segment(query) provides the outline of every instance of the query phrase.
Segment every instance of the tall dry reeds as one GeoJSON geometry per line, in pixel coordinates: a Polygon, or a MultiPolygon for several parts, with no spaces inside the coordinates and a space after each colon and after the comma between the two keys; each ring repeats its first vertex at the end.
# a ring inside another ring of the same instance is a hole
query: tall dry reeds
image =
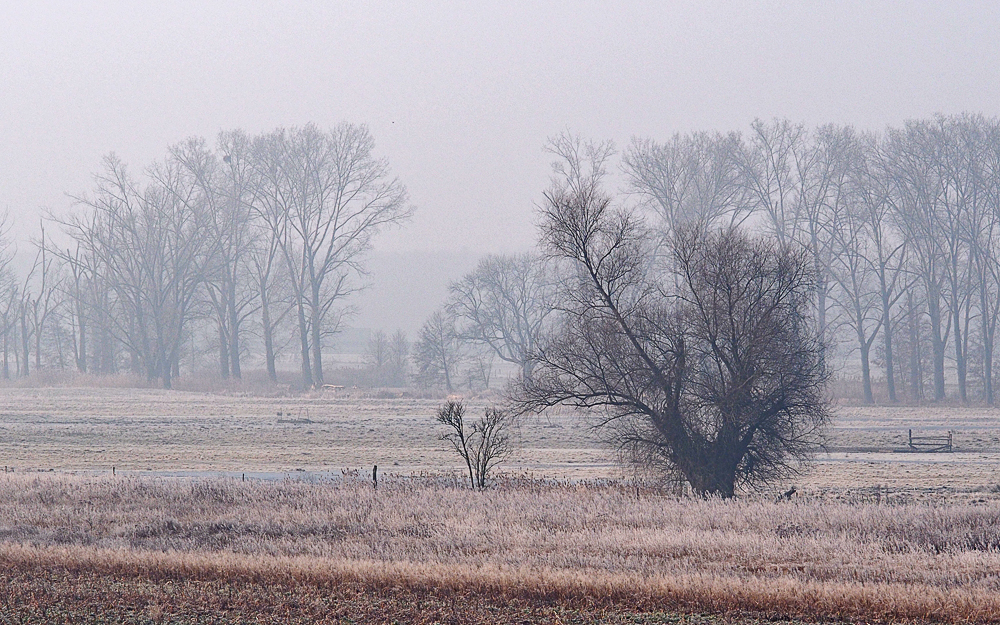
{"type": "Polygon", "coordinates": [[[151,576],[293,580],[323,585],[339,580],[420,588],[448,588],[500,596],[623,605],[644,609],[738,610],[813,617],[1000,621],[1000,504],[881,505],[807,501],[777,503],[761,500],[696,500],[637,495],[622,485],[572,485],[514,481],[482,494],[432,481],[392,480],[374,490],[368,482],[324,483],[89,478],[85,477],[0,475],[0,559],[12,567],[42,562],[84,570],[151,576]]]}

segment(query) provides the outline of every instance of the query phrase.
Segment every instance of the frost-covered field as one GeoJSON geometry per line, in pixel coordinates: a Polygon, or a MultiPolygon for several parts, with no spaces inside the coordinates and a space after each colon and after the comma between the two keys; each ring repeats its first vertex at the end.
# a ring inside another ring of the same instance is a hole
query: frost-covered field
{"type": "MultiPolygon", "coordinates": [[[[287,622],[337,622],[363,614],[372,621],[504,623],[532,622],[751,622],[759,618],[945,621],[1000,621],[997,589],[1000,452],[995,451],[1000,415],[980,409],[842,408],[830,432],[830,450],[775,491],[797,486],[794,502],[775,502],[773,493],[726,502],[680,498],[629,480],[582,416],[568,411],[523,420],[517,433],[521,451],[504,467],[511,476],[483,494],[468,489],[432,418],[441,400],[336,394],[283,398],[256,398],[148,390],[58,388],[0,390],[0,464],[15,470],[0,477],[0,612],[29,623],[110,615],[104,622],[181,622],[192,614],[212,614],[221,622],[243,622],[278,613],[287,622]],[[910,428],[923,433],[954,430],[958,452],[950,454],[896,454],[910,428]],[[374,490],[366,474],[376,462],[385,478],[374,490]],[[449,473],[460,479],[409,480],[405,476],[449,473]],[[732,615],[697,620],[690,612],[732,615]]],[[[485,400],[472,398],[469,407],[481,409],[485,400]]]]}
{"type": "MultiPolygon", "coordinates": [[[[255,475],[340,474],[343,468],[368,472],[375,463],[383,474],[405,475],[460,470],[432,418],[442,400],[368,395],[342,391],[288,398],[248,397],[140,389],[0,389],[0,464],[18,472],[55,471],[150,471],[164,474],[214,472],[255,475]]],[[[817,454],[815,463],[776,489],[794,486],[802,493],[882,497],[886,493],[913,498],[948,495],[964,499],[991,498],[1000,482],[1000,412],[978,408],[934,407],[839,408],[828,438],[829,453],[817,454]],[[927,434],[954,431],[956,454],[899,454],[891,450],[904,447],[908,428],[927,434]]],[[[566,479],[616,478],[624,475],[584,416],[567,411],[522,419],[517,433],[519,452],[503,468],[510,473],[566,479]]],[[[475,398],[468,400],[473,413],[487,402],[475,398]]]]}

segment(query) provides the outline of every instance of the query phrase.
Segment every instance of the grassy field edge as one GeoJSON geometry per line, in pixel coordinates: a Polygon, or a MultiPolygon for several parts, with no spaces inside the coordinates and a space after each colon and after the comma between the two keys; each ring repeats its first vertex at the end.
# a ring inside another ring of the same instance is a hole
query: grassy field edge
{"type": "Polygon", "coordinates": [[[866,584],[843,582],[816,583],[781,577],[753,579],[694,575],[645,577],[632,574],[612,575],[603,572],[530,569],[475,568],[459,565],[430,565],[402,562],[344,561],[306,557],[264,557],[222,553],[191,553],[101,549],[81,546],[43,547],[6,543],[0,545],[0,567],[12,572],[35,569],[56,570],[121,578],[245,582],[278,585],[302,584],[325,587],[347,584],[369,589],[392,588],[415,592],[474,594],[499,599],[554,602],[572,607],[643,612],[660,611],[739,613],[786,618],[937,622],[1000,622],[1000,597],[986,592],[956,588],[946,590],[909,584],[866,584]]]}

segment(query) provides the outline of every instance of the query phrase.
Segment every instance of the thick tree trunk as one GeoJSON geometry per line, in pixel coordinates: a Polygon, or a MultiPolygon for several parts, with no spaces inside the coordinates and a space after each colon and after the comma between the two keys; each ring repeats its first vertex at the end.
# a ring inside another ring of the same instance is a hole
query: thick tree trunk
{"type": "Polygon", "coordinates": [[[705,464],[704,467],[700,465],[683,472],[686,479],[694,492],[703,497],[717,496],[725,499],[729,499],[735,496],[735,482],[736,468],[723,463],[713,465],[705,464]]]}
{"type": "Polygon", "coordinates": [[[273,327],[272,327],[268,302],[262,290],[261,297],[261,311],[266,365],[268,377],[273,382],[277,381],[273,340],[273,327]]]}
{"type": "Polygon", "coordinates": [[[223,379],[228,379],[230,376],[230,368],[229,370],[230,360],[227,336],[224,328],[220,324],[218,328],[219,346],[219,356],[220,374],[223,379]]]}
{"type": "Polygon", "coordinates": [[[942,325],[940,303],[936,289],[929,289],[928,296],[928,313],[931,324],[931,333],[933,368],[934,401],[942,401],[946,398],[944,369],[945,351],[945,344],[942,335],[942,325]]]}
{"type": "Polygon", "coordinates": [[[910,347],[909,362],[910,387],[911,397],[914,401],[922,401],[924,397],[922,363],[920,337],[918,315],[912,293],[907,293],[907,315],[910,347]]]}
{"type": "Polygon", "coordinates": [[[889,295],[886,290],[883,279],[882,297],[883,311],[883,344],[885,352],[885,370],[888,398],[889,402],[894,403],[898,402],[895,384],[893,344],[892,339],[891,306],[889,299],[889,295]]]}
{"type": "Polygon", "coordinates": [[[302,301],[301,298],[297,304],[297,311],[300,339],[300,349],[302,369],[302,375],[304,388],[312,388],[314,384],[310,359],[309,338],[309,330],[302,301]]]}
{"type": "Polygon", "coordinates": [[[230,340],[229,350],[230,354],[230,368],[232,376],[237,379],[241,379],[240,347],[239,340],[239,318],[236,308],[236,303],[235,280],[233,280],[228,299],[228,312],[229,318],[230,340]]]}
{"type": "MultiPolygon", "coordinates": [[[[527,360],[522,363],[522,379],[526,381],[531,380],[535,364],[533,360],[527,360]]],[[[488,388],[488,382],[487,385],[488,388]]]]}
{"type": "Polygon", "coordinates": [[[952,311],[956,364],[956,368],[959,394],[959,398],[962,403],[967,403],[967,363],[964,346],[960,310],[956,307],[952,311]]]}

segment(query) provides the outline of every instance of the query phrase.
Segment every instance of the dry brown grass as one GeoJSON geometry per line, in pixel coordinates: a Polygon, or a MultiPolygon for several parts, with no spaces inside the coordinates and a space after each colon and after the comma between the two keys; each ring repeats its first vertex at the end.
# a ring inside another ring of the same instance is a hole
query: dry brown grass
{"type": "Polygon", "coordinates": [[[349,583],[368,588],[392,587],[415,593],[440,592],[599,609],[731,611],[811,618],[1000,622],[1000,505],[881,505],[807,501],[792,502],[676,500],[613,485],[557,485],[513,480],[492,491],[476,493],[437,482],[396,480],[375,491],[366,483],[241,482],[225,480],[96,479],[10,475],[0,478],[0,559],[13,570],[30,567],[145,579],[234,580],[324,588],[349,583]]]}
{"type": "MultiPolygon", "coordinates": [[[[932,455],[853,453],[824,454],[795,481],[803,500],[774,505],[773,497],[732,502],[677,500],[621,485],[550,483],[512,479],[481,495],[454,487],[457,480],[407,480],[406,474],[445,474],[460,467],[432,425],[438,399],[337,392],[274,397],[177,392],[148,389],[66,388],[0,390],[0,465],[15,466],[16,474],[0,474],[0,622],[105,622],[89,616],[118,606],[108,622],[184,622],[192,614],[209,614],[223,622],[311,622],[356,618],[366,622],[628,622],[643,609],[642,622],[673,622],[676,610],[856,620],[1000,621],[1000,486],[1000,412],[973,408],[842,408],[830,434],[834,446],[894,446],[907,429],[957,429],[956,444],[975,452],[932,455]],[[363,467],[363,476],[375,462],[389,481],[375,493],[368,482],[239,482],[221,479],[172,479],[122,474],[122,470],[267,472],[340,476],[341,467],[363,467]]],[[[524,421],[519,430],[521,453],[506,469],[571,479],[613,478],[622,474],[577,413],[561,412],[524,421]]]]}

